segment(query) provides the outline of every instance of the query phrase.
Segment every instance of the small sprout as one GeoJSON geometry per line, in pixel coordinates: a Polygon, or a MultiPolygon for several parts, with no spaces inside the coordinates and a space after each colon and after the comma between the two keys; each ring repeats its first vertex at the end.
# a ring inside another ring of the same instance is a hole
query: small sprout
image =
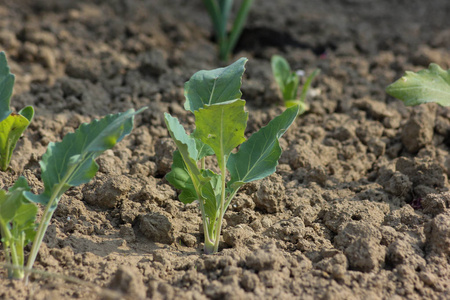
{"type": "Polygon", "coordinates": [[[316,69],[308,76],[304,85],[301,92],[300,98],[298,98],[298,89],[300,81],[299,77],[302,77],[306,75],[305,70],[298,70],[294,72],[291,69],[289,64],[286,59],[281,56],[277,55],[273,55],[271,59],[271,65],[273,74],[278,85],[280,89],[286,107],[288,108],[296,105],[299,106],[299,115],[304,113],[309,108],[306,102],[305,103],[307,93],[313,80],[316,76],[320,74],[320,69],[316,69]]]}
{"type": "Polygon", "coordinates": [[[213,253],[218,251],[220,237],[223,219],[226,211],[241,186],[249,182],[264,178],[274,173],[281,154],[279,140],[296,118],[299,109],[297,105],[287,109],[261,129],[246,140],[244,134],[247,124],[248,114],[245,110],[245,101],[241,99],[241,82],[247,58],[241,58],[230,66],[209,71],[200,71],[194,74],[185,85],[185,109],[194,113],[196,129],[192,134],[188,135],[178,119],[165,112],[165,120],[168,130],[178,149],[174,152],[171,172],[166,175],[166,179],[176,188],[182,190],[178,200],[186,204],[198,201],[202,217],[205,241],[204,248],[206,253],[213,253]],[[218,163],[219,174],[205,168],[205,157],[215,155],[218,163]],[[240,149],[236,153],[231,152],[240,145],[240,149]],[[214,135],[214,139],[208,138],[214,135]]]}

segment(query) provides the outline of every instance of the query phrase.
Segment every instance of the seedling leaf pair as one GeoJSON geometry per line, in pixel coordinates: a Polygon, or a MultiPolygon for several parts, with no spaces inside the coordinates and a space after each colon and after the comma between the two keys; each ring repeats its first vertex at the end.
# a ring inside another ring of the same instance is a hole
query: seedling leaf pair
{"type": "Polygon", "coordinates": [[[0,52],[0,168],[2,171],[6,171],[11,161],[12,153],[15,148],[16,144],[20,137],[29,125],[34,115],[34,107],[28,106],[20,110],[18,114],[12,112],[10,108],[10,100],[12,93],[15,79],[14,75],[10,73],[9,67],[7,63],[5,52],[0,52]]]}
{"type": "Polygon", "coordinates": [[[298,114],[298,105],[290,108],[276,118],[246,141],[244,133],[247,124],[248,114],[245,110],[245,101],[239,98],[242,94],[240,90],[246,59],[242,58],[227,67],[209,71],[201,71],[193,75],[191,79],[185,84],[186,109],[194,113],[196,129],[192,134],[188,135],[177,119],[166,113],[165,120],[169,133],[175,142],[178,150],[174,152],[172,170],[166,175],[166,179],[177,188],[182,190],[179,199],[184,203],[191,203],[198,199],[202,217],[205,239],[205,253],[217,252],[218,248],[223,217],[229,204],[241,186],[245,183],[263,178],[273,173],[281,154],[281,150],[278,140],[293,122],[298,114]],[[205,168],[205,156],[215,154],[221,174],[216,174],[212,171],[205,168]],[[231,153],[238,145],[242,145],[236,153],[231,153]],[[231,180],[227,181],[227,172],[231,173],[231,180]]]}

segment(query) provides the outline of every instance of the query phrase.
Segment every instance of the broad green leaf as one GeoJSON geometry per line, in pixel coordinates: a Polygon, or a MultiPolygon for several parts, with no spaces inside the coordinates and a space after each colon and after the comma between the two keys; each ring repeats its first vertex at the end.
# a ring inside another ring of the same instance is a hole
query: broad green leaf
{"type": "MultiPolygon", "coordinates": [[[[86,183],[94,177],[98,169],[95,159],[106,150],[111,148],[117,143],[130,133],[133,127],[134,116],[145,109],[145,107],[137,112],[131,109],[123,113],[109,115],[99,120],[95,120],[88,124],[83,124],[73,133],[68,133],[60,143],[49,143],[46,153],[44,154],[40,163],[41,169],[41,177],[44,183],[44,192],[39,195],[35,195],[29,192],[24,193],[30,201],[47,205],[55,194],[57,201],[64,192],[72,186],[77,186],[81,184],[86,183]]],[[[57,203],[51,208],[56,209],[57,203]]]]}
{"type": "Polygon", "coordinates": [[[279,145],[279,139],[287,130],[296,118],[298,111],[298,105],[287,109],[280,115],[275,118],[266,126],[262,128],[251,136],[248,140],[241,145],[239,151],[231,155],[228,161],[227,166],[231,176],[228,186],[234,189],[246,183],[264,178],[275,172],[278,161],[281,155],[281,148],[279,145]]]}
{"type": "Polygon", "coordinates": [[[232,100],[239,99],[242,94],[240,90],[242,82],[242,78],[245,68],[246,58],[240,58],[239,60],[227,67],[207,71],[203,70],[195,73],[185,85],[185,93],[186,101],[184,105],[185,109],[194,112],[205,106],[203,105],[209,105],[226,102],[232,100]]]}
{"type": "Polygon", "coordinates": [[[207,105],[195,112],[196,124],[196,129],[193,135],[212,148],[216,155],[220,167],[224,159],[229,156],[232,150],[246,140],[244,134],[246,126],[248,115],[244,110],[245,102],[244,100],[234,100],[224,103],[211,105],[207,105]]]}
{"type": "Polygon", "coordinates": [[[15,79],[14,75],[10,73],[10,69],[7,63],[6,56],[3,50],[0,54],[0,122],[7,118],[12,111],[10,109],[10,100],[13,90],[14,83],[15,79]]]}
{"type": "Polygon", "coordinates": [[[197,161],[204,157],[214,155],[214,152],[212,148],[204,143],[199,139],[198,138],[194,138],[196,143],[196,146],[198,150],[198,155],[196,159],[197,161]]]}
{"type": "Polygon", "coordinates": [[[0,122],[0,166],[3,171],[6,171],[10,163],[13,151],[14,151],[17,142],[23,133],[29,125],[34,115],[34,111],[33,107],[29,106],[19,112],[19,114],[11,113],[7,118],[0,122]]]}
{"type": "Polygon", "coordinates": [[[423,103],[434,102],[444,106],[450,106],[450,70],[445,71],[436,64],[432,63],[428,69],[422,70],[416,73],[410,71],[406,71],[406,74],[395,82],[390,85],[386,88],[386,92],[392,96],[401,100],[408,106],[418,105],[423,103]]]}

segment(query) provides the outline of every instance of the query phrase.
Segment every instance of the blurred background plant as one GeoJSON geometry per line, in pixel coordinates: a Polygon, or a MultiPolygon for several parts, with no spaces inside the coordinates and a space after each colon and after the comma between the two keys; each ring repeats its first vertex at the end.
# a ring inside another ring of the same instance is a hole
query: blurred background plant
{"type": "Polygon", "coordinates": [[[297,98],[299,84],[300,82],[300,76],[305,72],[301,71],[292,71],[290,66],[286,59],[281,56],[277,55],[273,55],[271,59],[271,65],[273,74],[276,81],[279,87],[286,107],[288,108],[298,104],[299,110],[298,116],[302,114],[309,108],[307,103],[305,101],[307,93],[310,87],[313,80],[316,76],[320,74],[320,69],[316,69],[307,77],[299,98],[297,98]]]}
{"type": "Polygon", "coordinates": [[[243,29],[250,9],[253,2],[253,0],[243,0],[240,6],[230,31],[228,31],[228,20],[230,17],[231,11],[233,4],[233,0],[202,0],[207,9],[212,21],[216,38],[219,48],[219,60],[226,62],[230,57],[230,55],[234,49],[243,29]]]}

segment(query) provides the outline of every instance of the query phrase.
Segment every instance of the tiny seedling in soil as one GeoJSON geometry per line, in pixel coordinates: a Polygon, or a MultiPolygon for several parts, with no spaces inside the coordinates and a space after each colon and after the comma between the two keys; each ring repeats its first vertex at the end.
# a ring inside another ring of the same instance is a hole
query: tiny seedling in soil
{"type": "Polygon", "coordinates": [[[308,106],[305,101],[307,93],[313,80],[316,76],[320,74],[320,69],[316,69],[308,76],[304,85],[301,93],[300,98],[297,98],[299,84],[300,82],[299,76],[296,72],[292,71],[290,66],[286,59],[281,56],[277,55],[273,55],[271,59],[271,65],[273,74],[277,83],[279,87],[286,107],[288,108],[297,105],[299,106],[299,115],[303,113],[308,110],[308,106]]]}
{"type": "Polygon", "coordinates": [[[23,279],[27,270],[31,270],[48,226],[55,210],[63,193],[73,186],[77,186],[88,182],[94,177],[98,169],[95,159],[106,150],[111,148],[131,132],[135,115],[146,108],[136,111],[131,109],[126,112],[107,116],[100,120],[95,120],[88,124],[83,124],[73,133],[67,134],[60,143],[49,143],[47,150],[40,161],[41,171],[41,178],[44,184],[44,191],[37,195],[31,192],[25,177],[20,177],[8,191],[0,190],[0,221],[1,239],[5,253],[6,263],[15,267],[8,269],[9,278],[23,279]],[[36,203],[43,204],[45,208],[39,226],[35,222],[38,209],[36,203]],[[31,251],[27,261],[27,265],[24,269],[25,258],[24,253],[24,247],[33,240],[31,251]]]}
{"type": "Polygon", "coordinates": [[[10,101],[16,76],[10,73],[10,69],[7,63],[5,52],[1,51],[0,54],[0,168],[3,172],[7,170],[11,160],[12,154],[20,137],[29,125],[34,115],[34,110],[32,106],[28,106],[24,108],[17,113],[12,112],[10,108],[10,101]]]}
{"type": "Polygon", "coordinates": [[[413,106],[430,102],[435,102],[443,106],[450,106],[450,70],[446,71],[436,64],[432,63],[429,68],[416,72],[406,71],[405,75],[387,87],[386,91],[388,94],[401,100],[408,106],[413,106]]]}
{"type": "Polygon", "coordinates": [[[230,32],[228,34],[227,26],[233,4],[233,0],[203,0],[203,2],[206,7],[211,19],[219,47],[219,59],[226,62],[234,49],[244,27],[248,13],[254,0],[243,0],[237,14],[230,32]]]}
{"type": "Polygon", "coordinates": [[[196,128],[192,134],[188,135],[178,119],[165,112],[165,120],[168,130],[178,149],[174,152],[171,172],[166,175],[166,179],[175,187],[182,191],[178,199],[185,204],[198,200],[202,218],[205,241],[204,247],[205,253],[213,253],[218,251],[219,242],[224,215],[229,205],[241,186],[249,182],[264,178],[274,173],[281,154],[279,140],[294,121],[298,113],[298,106],[294,106],[286,110],[246,140],[244,134],[247,124],[248,114],[244,109],[245,101],[240,99],[242,94],[240,90],[242,78],[245,68],[246,58],[241,58],[230,66],[209,71],[200,71],[194,74],[185,85],[185,109],[194,113],[196,128]],[[217,174],[205,167],[205,157],[215,155],[221,173],[217,174]],[[232,151],[240,145],[238,152],[232,151]]]}

